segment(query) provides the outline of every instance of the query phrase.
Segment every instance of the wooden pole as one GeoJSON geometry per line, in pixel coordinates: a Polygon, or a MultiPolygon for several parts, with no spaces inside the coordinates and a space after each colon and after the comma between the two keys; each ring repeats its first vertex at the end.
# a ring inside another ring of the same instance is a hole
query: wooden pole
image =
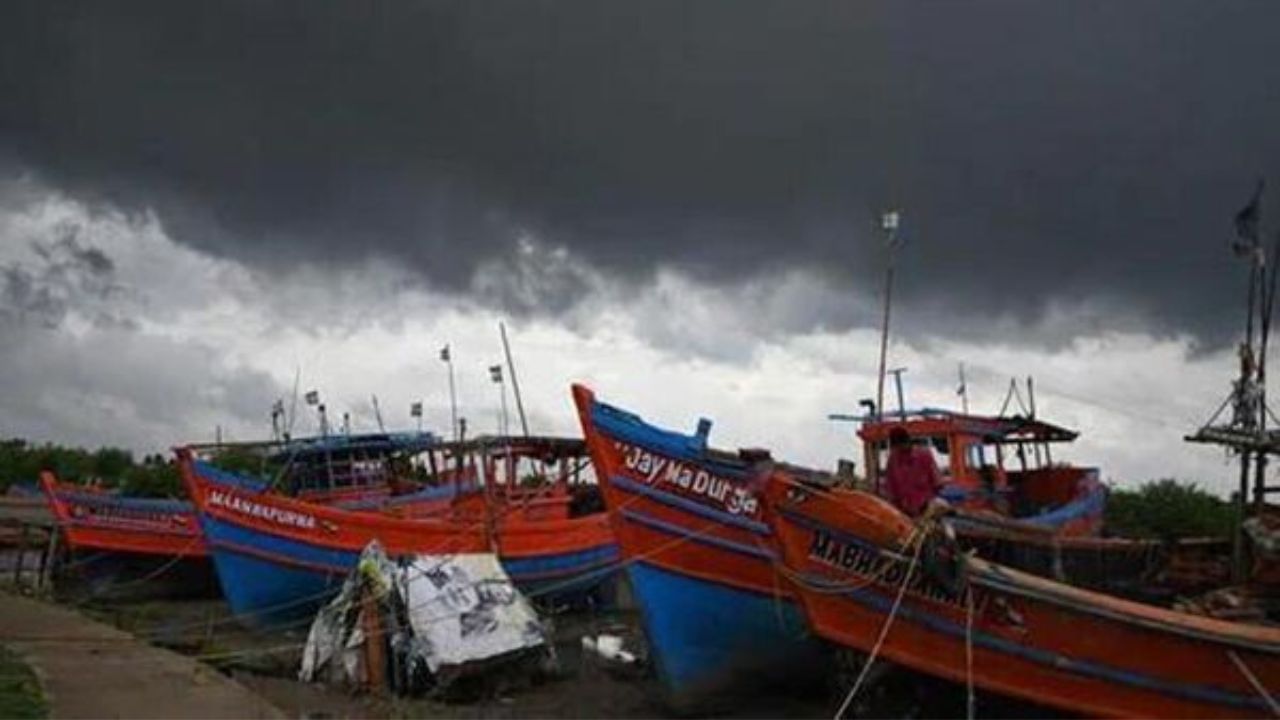
{"type": "Polygon", "coordinates": [[[13,581],[15,588],[21,588],[21,578],[25,562],[25,556],[27,551],[29,527],[27,523],[24,522],[20,524],[20,542],[18,555],[15,563],[13,581]]]}
{"type": "Polygon", "coordinates": [[[456,389],[453,361],[450,348],[446,345],[446,352],[445,359],[448,367],[450,398],[452,430],[454,441],[460,441],[464,433],[460,425],[457,408],[456,389]]]}
{"type": "Polygon", "coordinates": [[[878,417],[883,418],[884,414],[884,388],[886,372],[887,352],[887,345],[889,333],[891,300],[894,271],[893,262],[893,249],[890,245],[885,279],[881,333],[877,390],[876,410],[878,417]]]}
{"type": "Polygon", "coordinates": [[[1232,583],[1242,583],[1245,574],[1244,559],[1243,532],[1242,524],[1244,519],[1249,482],[1250,456],[1248,451],[1242,449],[1240,463],[1240,482],[1236,504],[1236,518],[1232,549],[1232,583]]]}
{"type": "Polygon", "coordinates": [[[506,332],[504,323],[500,322],[499,325],[502,342],[512,384],[519,417],[521,424],[522,432],[525,437],[529,437],[529,430],[515,367],[506,332]]]}
{"type": "MultiPolygon", "coordinates": [[[[1276,291],[1276,277],[1280,274],[1274,269],[1274,265],[1280,255],[1280,233],[1277,233],[1270,258],[1272,269],[1268,274],[1267,257],[1262,257],[1261,282],[1264,292],[1261,310],[1260,350],[1257,362],[1258,402],[1258,430],[1260,439],[1265,437],[1267,423],[1266,382],[1266,371],[1270,328],[1276,291]]],[[[1267,452],[1258,452],[1256,462],[1253,503],[1256,512],[1261,512],[1265,504],[1265,473],[1268,462],[1267,452]]]]}
{"type": "Polygon", "coordinates": [[[57,527],[50,527],[48,530],[49,535],[45,550],[41,557],[39,569],[39,573],[37,577],[37,588],[42,590],[51,585],[51,580],[55,558],[58,546],[58,536],[59,532],[57,527]]]}
{"type": "Polygon", "coordinates": [[[376,599],[369,585],[369,579],[364,578],[361,602],[361,618],[365,639],[365,652],[366,680],[369,691],[375,694],[384,694],[387,686],[386,679],[386,660],[384,636],[381,625],[376,599]]]}

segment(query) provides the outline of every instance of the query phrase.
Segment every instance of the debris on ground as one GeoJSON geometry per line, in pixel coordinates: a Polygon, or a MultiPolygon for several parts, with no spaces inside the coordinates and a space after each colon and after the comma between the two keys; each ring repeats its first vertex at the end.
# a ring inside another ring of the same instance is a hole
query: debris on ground
{"type": "Polygon", "coordinates": [[[389,690],[397,694],[447,693],[462,681],[483,680],[486,676],[507,687],[521,677],[535,678],[555,673],[555,657],[548,627],[513,584],[493,554],[425,555],[397,562],[388,558],[376,541],[364,549],[355,571],[345,580],[339,595],[316,615],[304,651],[298,678],[348,686],[380,693],[389,690]]]}

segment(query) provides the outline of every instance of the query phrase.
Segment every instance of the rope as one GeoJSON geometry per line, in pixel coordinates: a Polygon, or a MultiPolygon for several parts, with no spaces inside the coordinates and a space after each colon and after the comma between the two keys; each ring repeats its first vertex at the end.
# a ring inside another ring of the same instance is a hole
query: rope
{"type": "MultiPolygon", "coordinates": [[[[535,598],[551,594],[580,582],[595,575],[603,576],[620,570],[636,562],[648,559],[705,534],[719,525],[718,521],[710,520],[696,531],[685,536],[674,538],[649,551],[618,562],[595,568],[541,587],[536,590],[524,593],[525,598],[535,598]]],[[[301,649],[307,644],[303,641],[263,648],[192,655],[198,659],[227,659],[280,652],[289,649],[301,649]]],[[[29,641],[58,642],[71,642],[130,641],[135,639],[154,640],[143,635],[136,635],[125,638],[80,638],[73,636],[49,636],[28,638],[29,641]]],[[[288,623],[274,626],[273,630],[280,631],[297,626],[309,625],[315,618],[305,617],[288,623]]],[[[327,590],[313,596],[279,604],[281,608],[329,595],[331,591],[327,590]]],[[[433,602],[442,601],[444,597],[440,596],[406,608],[409,612],[424,607],[433,602]]],[[[345,611],[357,607],[354,601],[343,604],[341,609],[345,611]]],[[[190,623],[192,629],[209,627],[206,622],[190,623]]],[[[238,622],[233,615],[214,624],[238,622]]],[[[432,621],[444,621],[458,615],[443,615],[432,621]]],[[[415,575],[424,575],[426,571],[414,571],[415,575]]],[[[471,585],[476,585],[487,581],[479,581],[471,585]]]]}
{"type": "Polygon", "coordinates": [[[973,720],[976,716],[976,698],[974,685],[973,664],[973,647],[972,642],[974,614],[974,602],[972,586],[966,587],[967,609],[965,641],[966,662],[967,720],[973,720]]]}
{"type": "Polygon", "coordinates": [[[859,691],[879,653],[898,612],[910,581],[914,573],[924,542],[918,542],[889,613],[885,619],[876,642],[853,686],[834,716],[834,720],[840,720],[859,691]]]}
{"type": "Polygon", "coordinates": [[[1227,654],[1237,668],[1248,681],[1261,698],[1265,701],[1274,717],[1280,718],[1280,704],[1274,699],[1256,676],[1234,650],[1228,650],[1227,654]]]}
{"type": "Polygon", "coordinates": [[[204,539],[200,534],[192,537],[185,546],[158,567],[138,578],[119,582],[109,579],[101,588],[91,588],[89,596],[77,604],[84,604],[113,591],[117,591],[122,588],[128,588],[148,582],[163,574],[188,557],[187,553],[204,539]]]}
{"type": "MultiPolygon", "coordinates": [[[[647,552],[575,575],[524,594],[528,598],[534,598],[554,593],[596,575],[603,576],[626,568],[633,564],[656,556],[673,548],[705,535],[720,524],[712,519],[694,532],[674,538],[647,552]]],[[[285,650],[305,647],[305,641],[285,644],[268,648],[193,655],[198,659],[231,658],[273,653],[285,650]]],[[[332,587],[320,592],[259,609],[259,612],[276,611],[321,599],[332,594],[332,587]]],[[[187,629],[208,630],[212,627],[239,622],[235,615],[213,622],[202,621],[189,623],[187,629]]],[[[303,617],[294,621],[275,626],[274,630],[284,630],[309,624],[314,620],[309,617],[303,617]]],[[[607,512],[614,513],[642,499],[640,496],[634,496],[616,508],[607,512]]],[[[47,641],[79,641],[73,637],[48,637],[40,639],[47,641]]],[[[140,634],[127,639],[155,640],[161,638],[159,634],[150,638],[140,634]]],[[[474,529],[484,525],[484,521],[477,521],[462,529],[474,529]]],[[[171,637],[175,628],[170,626],[164,634],[171,637]]],[[[347,603],[343,610],[354,608],[354,603],[347,603]]],[[[504,513],[512,511],[509,506],[504,513]]],[[[184,629],[180,624],[176,629],[184,629]]],[[[438,619],[443,620],[450,616],[446,616],[438,619]]]]}
{"type": "MultiPolygon", "coordinates": [[[[603,575],[623,569],[637,562],[648,559],[705,534],[720,524],[712,519],[688,536],[673,538],[654,549],[619,562],[583,573],[523,594],[527,599],[552,594],[594,575],[603,575]]],[[[287,650],[304,648],[307,642],[303,641],[262,648],[193,655],[197,659],[219,659],[226,660],[265,654],[273,654],[287,650]]],[[[431,603],[444,600],[444,596],[440,596],[406,608],[407,613],[425,606],[431,603]]],[[[387,633],[387,623],[379,621],[374,637],[380,637],[387,633]]],[[[430,622],[442,622],[458,616],[463,613],[459,612],[433,618],[430,622]]],[[[342,610],[346,611],[355,607],[358,603],[354,600],[343,605],[342,610]]],[[[309,624],[314,618],[306,618],[301,622],[309,624]]],[[[473,586],[487,581],[477,581],[473,586]]]]}

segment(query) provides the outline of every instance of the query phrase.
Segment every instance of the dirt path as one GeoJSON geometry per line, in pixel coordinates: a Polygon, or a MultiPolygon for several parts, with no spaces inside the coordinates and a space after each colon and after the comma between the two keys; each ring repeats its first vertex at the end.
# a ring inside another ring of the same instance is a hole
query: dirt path
{"type": "Polygon", "coordinates": [[[52,718],[282,718],[279,710],[237,682],[188,657],[148,645],[119,630],[87,618],[69,609],[0,592],[0,641],[21,654],[40,676],[52,718]]]}

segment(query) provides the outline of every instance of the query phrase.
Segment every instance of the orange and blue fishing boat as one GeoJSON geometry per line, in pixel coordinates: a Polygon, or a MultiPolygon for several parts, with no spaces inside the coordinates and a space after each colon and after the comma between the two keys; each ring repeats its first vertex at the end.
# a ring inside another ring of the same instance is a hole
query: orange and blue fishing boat
{"type": "MultiPolygon", "coordinates": [[[[981,514],[961,508],[917,522],[874,493],[856,488],[850,477],[782,464],[761,449],[728,453],[707,448],[708,421],[690,436],[650,426],[632,414],[598,402],[587,388],[574,386],[574,394],[641,609],[658,673],[671,692],[713,691],[732,696],[748,686],[737,669],[822,674],[822,664],[796,664],[796,651],[818,638],[861,659],[870,654],[918,671],[1042,705],[1091,715],[1213,717],[1254,716],[1271,712],[1280,676],[1280,629],[1261,623],[1235,622],[1103,593],[985,559],[973,553],[974,538],[959,533],[955,524],[981,514]]],[[[1106,539],[1085,536],[1056,540],[1110,553],[1106,539]]],[[[1027,536],[1010,533],[1002,539],[1013,545],[1027,536]]]]}
{"type": "MultiPolygon", "coordinates": [[[[136,497],[95,486],[61,482],[49,471],[41,473],[40,486],[64,541],[64,561],[59,567],[61,579],[85,581],[93,595],[118,594],[127,587],[129,595],[212,592],[217,584],[193,504],[185,499],[136,497]]],[[[474,482],[451,483],[449,491],[420,491],[410,479],[393,473],[394,457],[438,441],[429,433],[380,433],[297,439],[273,445],[262,457],[262,466],[277,474],[284,492],[317,503],[362,510],[380,510],[424,516],[448,507],[447,494],[475,492],[474,482]]],[[[236,456],[243,463],[242,445],[217,444],[212,452],[225,457],[236,456]]],[[[246,485],[265,490],[267,482],[245,479],[246,485]]]]}
{"type": "Polygon", "coordinates": [[[1236,622],[1123,599],[961,554],[938,520],[915,522],[874,494],[835,487],[818,476],[775,466],[762,499],[788,578],[815,633],[839,646],[963,684],[1086,715],[1126,717],[1248,717],[1273,714],[1280,683],[1280,627],[1236,622]]]}
{"type": "Polygon", "coordinates": [[[424,485],[398,505],[354,508],[318,504],[270,490],[255,478],[217,467],[195,446],[176,449],[184,482],[196,507],[210,553],[233,613],[249,623],[276,623],[307,614],[334,594],[356,563],[363,548],[376,539],[391,557],[468,552],[496,552],[513,580],[528,593],[563,597],[595,590],[608,582],[617,562],[617,549],[604,512],[586,510],[582,497],[593,491],[581,441],[557,438],[480,438],[464,442],[425,444],[410,464],[424,485]],[[480,493],[462,491],[469,477],[479,482],[480,493]]]}
{"type": "Polygon", "coordinates": [[[749,686],[802,684],[822,674],[813,671],[822,657],[821,645],[810,634],[793,592],[777,572],[777,552],[764,518],[760,494],[764,477],[755,473],[750,451],[734,455],[707,449],[708,421],[701,421],[695,434],[686,435],[660,429],[623,410],[598,401],[589,389],[575,384],[572,393],[641,615],[649,649],[669,704],[684,710],[716,705],[725,693],[749,686]]]}

